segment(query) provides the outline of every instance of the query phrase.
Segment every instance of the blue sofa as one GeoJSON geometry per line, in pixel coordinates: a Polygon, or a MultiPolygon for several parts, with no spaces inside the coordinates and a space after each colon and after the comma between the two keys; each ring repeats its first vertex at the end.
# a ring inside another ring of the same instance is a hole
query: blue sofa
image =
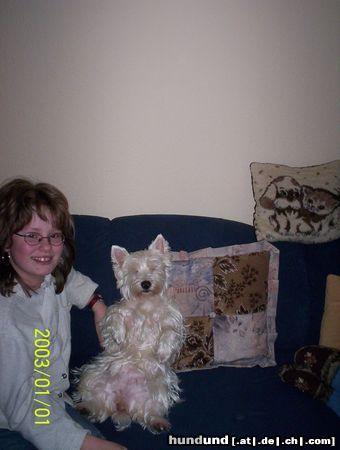
{"type": "MultiPolygon", "coordinates": [[[[172,426],[170,433],[154,435],[135,424],[121,432],[117,432],[109,420],[98,426],[108,438],[120,442],[132,450],[160,450],[174,448],[199,448],[203,437],[225,437],[218,446],[213,439],[209,448],[227,448],[238,442],[245,444],[260,444],[258,448],[273,448],[286,439],[291,448],[298,448],[304,440],[315,439],[325,444],[324,439],[334,438],[333,442],[340,449],[340,420],[330,408],[282,382],[278,374],[280,365],[291,362],[295,351],[304,345],[318,343],[320,325],[323,309],[326,276],[330,273],[340,274],[340,239],[329,243],[308,245],[278,241],[274,245],[280,250],[279,291],[276,322],[278,335],[275,344],[275,350],[277,365],[273,367],[234,368],[226,367],[180,373],[183,401],[171,410],[170,419],[172,426]],[[195,438],[195,442],[182,439],[188,437],[195,438]]],[[[117,244],[133,251],[146,248],[158,233],[163,233],[174,251],[184,250],[191,251],[211,246],[216,247],[256,242],[253,226],[233,221],[215,218],[175,215],[140,215],[116,218],[111,220],[102,217],[75,215],[74,219],[76,232],[76,268],[96,281],[108,305],[120,298],[111,266],[110,251],[112,244],[117,244]]],[[[72,308],[72,344],[71,367],[80,366],[100,351],[90,311],[72,308]]],[[[320,448],[330,448],[327,443],[320,448]]]]}

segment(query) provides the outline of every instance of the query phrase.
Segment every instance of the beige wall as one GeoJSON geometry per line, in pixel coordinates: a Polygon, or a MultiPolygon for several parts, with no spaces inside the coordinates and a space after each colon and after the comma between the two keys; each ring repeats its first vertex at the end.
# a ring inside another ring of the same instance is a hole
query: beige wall
{"type": "Polygon", "coordinates": [[[143,213],[182,213],[218,216],[251,223],[253,207],[249,168],[251,160],[301,165],[317,164],[340,157],[339,71],[340,5],[339,0],[0,0],[0,143],[1,147],[0,180],[19,174],[54,183],[67,194],[73,213],[97,214],[110,217],[143,213]]]}

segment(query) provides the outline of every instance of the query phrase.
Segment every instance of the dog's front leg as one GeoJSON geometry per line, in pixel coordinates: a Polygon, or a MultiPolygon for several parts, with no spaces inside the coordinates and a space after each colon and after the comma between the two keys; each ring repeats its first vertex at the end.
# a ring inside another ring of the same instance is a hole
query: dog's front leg
{"type": "Polygon", "coordinates": [[[182,334],[171,328],[170,329],[164,330],[160,337],[157,352],[157,356],[159,361],[164,362],[170,362],[170,363],[174,360],[178,353],[182,344],[182,334]]]}
{"type": "Polygon", "coordinates": [[[124,341],[126,337],[126,328],[124,315],[119,312],[116,307],[108,307],[107,312],[102,324],[102,334],[104,341],[104,348],[106,349],[109,347],[112,351],[114,346],[120,346],[124,341]]]}

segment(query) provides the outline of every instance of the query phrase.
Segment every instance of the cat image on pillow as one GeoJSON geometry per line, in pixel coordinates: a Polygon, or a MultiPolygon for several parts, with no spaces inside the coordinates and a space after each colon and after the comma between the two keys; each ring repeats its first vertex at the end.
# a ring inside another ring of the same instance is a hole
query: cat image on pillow
{"type": "Polygon", "coordinates": [[[304,185],[302,188],[302,200],[304,212],[304,219],[312,227],[313,231],[322,233],[325,225],[329,228],[336,226],[336,220],[339,220],[339,213],[340,197],[325,189],[317,189],[304,185]]]}

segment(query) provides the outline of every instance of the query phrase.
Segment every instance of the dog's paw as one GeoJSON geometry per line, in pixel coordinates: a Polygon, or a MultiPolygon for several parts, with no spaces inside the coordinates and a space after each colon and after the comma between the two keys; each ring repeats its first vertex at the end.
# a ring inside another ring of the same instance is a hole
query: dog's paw
{"type": "Polygon", "coordinates": [[[116,314],[114,309],[108,312],[106,317],[103,322],[101,332],[104,339],[104,346],[105,348],[116,345],[121,345],[124,341],[126,337],[126,330],[124,322],[124,318],[120,314],[116,314]]]}
{"type": "Polygon", "coordinates": [[[170,422],[164,418],[156,416],[156,417],[151,418],[150,423],[148,427],[151,432],[156,434],[164,432],[168,432],[170,430],[171,426],[170,422]]]}
{"type": "Polygon", "coordinates": [[[173,356],[176,352],[177,344],[177,339],[178,339],[175,333],[168,331],[170,332],[167,332],[163,333],[162,338],[159,343],[158,349],[157,349],[156,353],[158,361],[162,362],[163,363],[168,362],[173,356]]]}
{"type": "Polygon", "coordinates": [[[117,431],[121,431],[128,427],[131,423],[132,421],[131,417],[128,412],[128,410],[126,404],[122,401],[118,401],[115,406],[116,408],[115,412],[111,415],[111,418],[116,427],[117,431]]]}
{"type": "Polygon", "coordinates": [[[164,347],[161,347],[157,350],[156,355],[156,359],[161,363],[165,363],[170,359],[171,355],[171,353],[168,348],[164,347]]]}
{"type": "Polygon", "coordinates": [[[129,415],[129,414],[122,412],[117,412],[111,416],[111,418],[117,430],[117,431],[121,431],[130,426],[132,421],[130,416],[129,415]]]}

